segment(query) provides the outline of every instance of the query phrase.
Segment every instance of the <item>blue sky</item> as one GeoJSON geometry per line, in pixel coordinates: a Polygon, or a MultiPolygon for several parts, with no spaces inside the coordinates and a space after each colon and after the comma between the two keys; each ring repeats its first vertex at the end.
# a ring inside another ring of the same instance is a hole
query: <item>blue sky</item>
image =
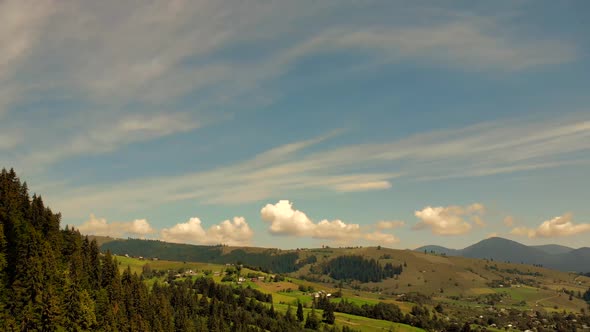
{"type": "Polygon", "coordinates": [[[590,108],[590,46],[587,1],[511,1],[442,3],[438,1],[214,1],[84,2],[8,0],[0,3],[0,165],[15,168],[32,192],[42,193],[46,203],[63,214],[63,222],[88,233],[160,239],[175,242],[264,246],[289,248],[328,245],[381,245],[397,248],[412,248],[429,243],[459,248],[496,234],[529,244],[556,243],[577,247],[587,245],[590,234],[590,108]]]}

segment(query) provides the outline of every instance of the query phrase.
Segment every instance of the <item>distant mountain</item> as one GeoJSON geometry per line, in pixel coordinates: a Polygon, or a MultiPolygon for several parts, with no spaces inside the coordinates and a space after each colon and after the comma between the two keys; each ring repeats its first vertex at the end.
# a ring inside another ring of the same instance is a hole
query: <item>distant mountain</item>
{"type": "Polygon", "coordinates": [[[433,245],[425,246],[415,249],[417,251],[426,251],[455,256],[460,256],[472,258],[491,259],[502,262],[506,261],[514,263],[536,264],[546,267],[564,271],[586,272],[590,271],[590,248],[585,247],[578,249],[557,245],[529,246],[510,240],[497,237],[493,237],[479,242],[463,249],[457,250],[433,245]]]}
{"type": "Polygon", "coordinates": [[[547,254],[541,250],[533,248],[511,240],[497,237],[494,237],[483,240],[460,251],[461,256],[473,258],[493,258],[494,260],[507,261],[516,263],[543,264],[547,254]]]}
{"type": "Polygon", "coordinates": [[[443,254],[451,256],[460,256],[460,251],[455,249],[452,249],[436,245],[426,245],[428,246],[423,246],[415,249],[415,251],[427,252],[428,253],[433,252],[439,254],[443,254]]]}
{"type": "Polygon", "coordinates": [[[549,244],[547,245],[543,245],[531,246],[531,247],[542,250],[546,253],[551,254],[562,254],[570,252],[574,250],[574,248],[572,248],[565,246],[553,244],[549,244]]]}

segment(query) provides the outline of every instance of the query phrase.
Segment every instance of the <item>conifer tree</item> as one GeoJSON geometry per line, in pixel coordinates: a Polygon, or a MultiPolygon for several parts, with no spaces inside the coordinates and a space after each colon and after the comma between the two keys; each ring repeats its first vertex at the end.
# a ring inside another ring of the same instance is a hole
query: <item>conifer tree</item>
{"type": "Polygon", "coordinates": [[[299,322],[303,322],[304,318],[303,309],[301,302],[298,301],[297,305],[297,309],[296,313],[297,319],[299,322]]]}
{"type": "Polygon", "coordinates": [[[323,321],[328,324],[334,324],[335,321],[334,308],[333,304],[329,303],[325,306],[322,317],[323,317],[323,321]]]}
{"type": "Polygon", "coordinates": [[[285,320],[290,323],[294,322],[295,320],[294,316],[293,315],[291,305],[289,304],[287,308],[287,310],[285,314],[285,320]]]}
{"type": "Polygon", "coordinates": [[[5,311],[6,296],[5,285],[7,281],[5,277],[5,271],[7,264],[5,251],[6,247],[6,241],[4,236],[3,225],[4,224],[0,223],[0,327],[2,326],[2,322],[4,322],[6,318],[5,311]]]}
{"type": "Polygon", "coordinates": [[[320,323],[315,311],[315,307],[314,309],[313,307],[310,313],[308,313],[305,323],[304,327],[307,329],[317,330],[319,326],[319,322],[320,323]]]}

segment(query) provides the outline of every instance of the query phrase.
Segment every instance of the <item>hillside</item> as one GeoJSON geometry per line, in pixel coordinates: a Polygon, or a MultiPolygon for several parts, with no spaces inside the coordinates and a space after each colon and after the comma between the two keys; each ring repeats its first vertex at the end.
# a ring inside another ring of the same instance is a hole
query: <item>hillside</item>
{"type": "Polygon", "coordinates": [[[459,256],[484,259],[492,259],[496,261],[523,263],[542,266],[563,271],[586,272],[590,271],[590,248],[573,249],[568,247],[556,245],[529,246],[510,240],[497,237],[493,237],[479,242],[466,248],[457,250],[438,246],[426,246],[415,249],[417,251],[423,251],[425,250],[453,256],[459,256]]]}
{"type": "MultiPolygon", "coordinates": [[[[266,249],[262,248],[199,246],[140,240],[120,240],[106,243],[100,248],[121,255],[127,254],[138,256],[142,253],[148,257],[153,254],[162,259],[208,263],[231,264],[239,262],[254,267],[260,267],[258,262],[284,260],[284,265],[278,270],[272,269],[268,263],[263,270],[278,273],[285,273],[291,276],[328,285],[332,285],[340,281],[325,274],[321,267],[336,258],[346,256],[359,256],[377,261],[382,265],[402,266],[401,274],[375,282],[362,282],[354,279],[344,280],[351,288],[366,289],[378,289],[382,293],[394,295],[411,292],[418,292],[432,296],[438,294],[442,288],[446,296],[471,296],[494,292],[493,285],[513,280],[517,280],[554,290],[564,288],[582,292],[590,285],[590,278],[531,265],[522,264],[513,260],[509,263],[499,259],[489,260],[455,256],[446,256],[429,252],[370,247],[360,248],[326,248],[291,250],[266,249]],[[291,268],[284,268],[288,262],[292,262],[291,268]]],[[[499,253],[508,256],[515,247],[539,256],[538,249],[530,248],[512,241],[497,238],[466,248],[466,254],[476,256],[491,250],[500,243],[507,249],[499,253]]],[[[569,309],[579,309],[580,301],[569,309]]],[[[582,256],[586,254],[585,249],[577,252],[582,256]]],[[[552,293],[541,289],[541,293],[552,293]]]]}
{"type": "Polygon", "coordinates": [[[161,259],[176,261],[205,262],[222,264],[239,262],[248,265],[257,267],[264,270],[270,270],[280,273],[293,272],[298,268],[297,263],[298,256],[296,252],[292,251],[284,251],[279,249],[259,248],[250,247],[246,248],[215,246],[205,246],[171,243],[167,243],[162,241],[148,240],[126,239],[128,240],[115,240],[104,243],[100,248],[104,251],[109,250],[113,253],[120,255],[141,256],[151,258],[155,257],[161,259]]]}
{"type": "MultiPolygon", "coordinates": [[[[166,280],[155,280],[156,271],[143,265],[133,271],[122,256],[120,262],[108,252],[100,253],[97,240],[84,237],[76,230],[68,227],[60,229],[61,214],[55,213],[43,203],[41,196],[29,195],[26,183],[21,182],[14,171],[2,169],[0,173],[0,331],[155,331],[162,332],[185,331],[238,331],[251,332],[274,331],[367,331],[346,325],[341,318],[336,318],[332,306],[321,310],[306,310],[296,317],[294,312],[275,308],[272,296],[256,289],[218,282],[205,275],[194,279],[174,280],[176,262],[158,262],[159,272],[166,280]]],[[[421,331],[415,328],[392,322],[393,316],[387,316],[387,321],[377,317],[382,325],[408,331],[421,331]]],[[[195,264],[194,269],[210,269],[211,266],[195,264]]]]}
{"type": "Polygon", "coordinates": [[[540,245],[532,246],[530,247],[535,248],[549,254],[562,254],[570,252],[574,250],[574,248],[572,248],[565,246],[553,244],[548,244],[546,245],[540,245]]]}
{"type": "MultiPolygon", "coordinates": [[[[297,270],[283,273],[285,281],[272,283],[247,283],[252,287],[272,295],[277,309],[282,305],[295,305],[300,301],[313,306],[313,297],[306,289],[323,290],[327,294],[342,294],[342,298],[330,299],[336,305],[344,301],[359,304],[376,304],[380,302],[394,304],[409,315],[417,305],[432,311],[437,307],[451,317],[469,317],[475,313],[486,318],[477,320],[486,327],[488,318],[500,324],[521,320],[524,325],[533,318],[520,318],[519,313],[533,310],[546,313],[561,312],[578,313],[587,306],[583,298],[590,286],[590,278],[573,273],[562,272],[541,267],[517,263],[507,263],[502,261],[449,256],[420,251],[400,250],[378,247],[350,248],[323,248],[292,250],[254,248],[190,246],[160,242],[155,246],[152,241],[122,240],[115,246],[103,245],[103,248],[117,248],[124,255],[126,242],[138,251],[143,246],[152,250],[157,246],[160,257],[171,257],[182,248],[187,251],[183,257],[194,255],[204,257],[202,253],[214,251],[218,256],[211,256],[211,261],[200,263],[225,262],[232,264],[233,252],[239,252],[242,263],[247,264],[249,256],[259,258],[263,255],[295,255],[297,270]],[[332,275],[324,268],[335,262],[341,266],[346,265],[342,257],[362,257],[367,261],[374,260],[383,266],[389,264],[402,267],[401,273],[375,281],[363,282],[355,277],[339,279],[339,274],[332,275]]],[[[497,240],[470,248],[472,253],[485,249],[487,245],[497,243],[497,240]]],[[[218,277],[221,281],[224,271],[222,263],[218,277]]],[[[254,273],[265,273],[254,270],[246,269],[254,273]]],[[[586,254],[583,249],[579,254],[586,254]]]]}

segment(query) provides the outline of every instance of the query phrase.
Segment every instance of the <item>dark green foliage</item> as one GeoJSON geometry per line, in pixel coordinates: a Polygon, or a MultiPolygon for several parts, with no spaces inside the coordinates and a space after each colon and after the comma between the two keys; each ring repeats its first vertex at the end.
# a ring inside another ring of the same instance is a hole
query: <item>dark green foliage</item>
{"type": "Polygon", "coordinates": [[[324,322],[328,324],[334,324],[335,320],[334,309],[334,305],[330,303],[327,303],[329,304],[325,306],[322,316],[324,322]]]}
{"type": "Polygon", "coordinates": [[[277,249],[268,249],[261,252],[248,252],[242,249],[235,249],[228,253],[224,253],[221,246],[205,246],[167,243],[153,240],[149,240],[127,239],[128,240],[117,240],[103,244],[101,248],[104,251],[110,251],[119,255],[128,254],[133,256],[156,257],[163,259],[177,261],[185,261],[218,263],[220,264],[240,262],[245,266],[255,270],[260,270],[268,272],[281,273],[294,272],[306,264],[317,261],[316,256],[310,256],[304,260],[298,261],[299,257],[298,253],[292,252],[284,253],[277,249]]]}
{"type": "Polygon", "coordinates": [[[590,287],[584,294],[582,297],[584,300],[590,304],[590,287]]]}
{"type": "Polygon", "coordinates": [[[297,310],[296,315],[297,319],[299,322],[303,322],[304,318],[303,309],[302,305],[299,301],[297,304],[297,310]]]}
{"type": "Polygon", "coordinates": [[[361,256],[352,255],[350,256],[340,256],[329,261],[321,267],[321,273],[326,274],[337,280],[357,280],[363,282],[378,282],[386,278],[390,278],[397,274],[401,274],[402,270],[401,266],[394,266],[390,263],[388,263],[383,267],[374,259],[367,260],[361,256]]]}
{"type": "Polygon", "coordinates": [[[305,323],[304,327],[307,329],[317,330],[320,324],[320,322],[315,311],[315,309],[312,309],[310,313],[308,313],[305,323]]]}
{"type": "MultiPolygon", "coordinates": [[[[13,171],[2,170],[0,174],[0,331],[149,331],[162,332],[185,331],[301,331],[301,323],[296,320],[290,311],[285,316],[273,309],[272,296],[250,288],[235,288],[227,285],[215,284],[212,279],[201,278],[194,281],[174,282],[163,286],[156,283],[150,291],[140,276],[127,269],[120,274],[118,264],[109,251],[102,255],[95,241],[84,238],[74,229],[67,227],[61,231],[59,225],[61,217],[45,206],[40,196],[29,197],[26,184],[22,184],[13,171]]],[[[298,255],[273,254],[276,258],[267,267],[282,270],[292,269],[298,255]]],[[[235,253],[246,262],[258,263],[267,255],[252,256],[235,253]]],[[[321,323],[314,314],[309,320],[312,328],[317,330],[321,323]]]]}

